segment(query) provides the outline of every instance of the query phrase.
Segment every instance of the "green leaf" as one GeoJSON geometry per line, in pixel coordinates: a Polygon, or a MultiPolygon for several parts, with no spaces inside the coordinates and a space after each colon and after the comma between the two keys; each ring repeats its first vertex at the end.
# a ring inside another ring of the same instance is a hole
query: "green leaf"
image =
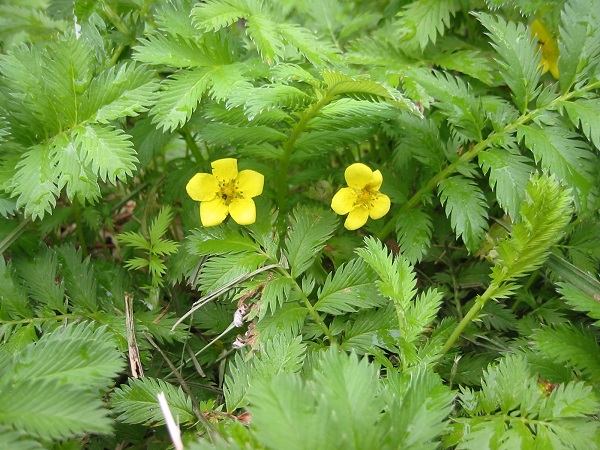
{"type": "Polygon", "coordinates": [[[328,41],[320,39],[307,29],[291,23],[279,23],[278,30],[284,41],[293,47],[311,63],[318,68],[327,67],[336,60],[339,50],[328,41]]]}
{"type": "Polygon", "coordinates": [[[270,310],[271,314],[275,314],[278,308],[283,307],[285,302],[293,300],[291,297],[291,290],[294,284],[292,279],[283,275],[275,274],[268,279],[263,290],[261,298],[261,307],[259,315],[261,322],[264,320],[266,313],[270,310]]]}
{"type": "Polygon", "coordinates": [[[157,244],[162,240],[162,236],[165,235],[173,219],[173,215],[172,208],[167,205],[162,207],[149,228],[149,238],[150,242],[153,247],[157,244]]]}
{"type": "Polygon", "coordinates": [[[439,183],[440,195],[440,200],[444,205],[446,214],[450,219],[451,224],[458,237],[462,237],[467,248],[471,253],[475,252],[484,236],[487,226],[487,205],[484,195],[478,186],[472,181],[461,176],[456,175],[443,180],[439,183]]]}
{"type": "Polygon", "coordinates": [[[174,418],[180,423],[190,424],[196,421],[196,417],[193,411],[191,399],[184,393],[182,389],[159,379],[146,377],[139,379],[130,378],[129,383],[118,388],[111,394],[110,404],[115,412],[119,414],[117,421],[133,424],[164,424],[164,417],[157,399],[157,394],[163,392],[174,418]]]}
{"type": "Polygon", "coordinates": [[[482,131],[485,125],[485,116],[482,111],[481,102],[472,92],[470,88],[462,78],[455,77],[451,74],[420,69],[411,69],[406,71],[406,75],[424,88],[428,94],[438,101],[435,105],[443,112],[454,131],[464,139],[478,142],[482,140],[482,131]]]}
{"type": "Polygon", "coordinates": [[[580,127],[587,138],[594,144],[597,149],[600,149],[600,131],[596,125],[600,120],[600,98],[593,98],[591,99],[577,99],[576,101],[566,102],[560,102],[559,104],[565,108],[571,121],[575,126],[580,127]]]}
{"type": "Polygon", "coordinates": [[[187,122],[199,103],[203,95],[209,87],[210,79],[210,69],[201,67],[190,70],[180,71],[166,79],[162,84],[162,89],[158,94],[158,99],[156,103],[152,108],[151,113],[154,117],[154,122],[165,131],[171,131],[181,126],[187,122]]]}
{"type": "Polygon", "coordinates": [[[563,128],[559,123],[542,128],[534,124],[528,126],[522,125],[517,128],[519,139],[523,138],[527,147],[531,149],[535,159],[544,168],[549,170],[561,180],[569,184],[577,198],[579,205],[586,205],[586,198],[593,185],[593,163],[594,157],[585,143],[578,139],[578,135],[563,128]]]}
{"type": "Polygon", "coordinates": [[[322,287],[317,292],[318,301],[313,306],[315,310],[333,315],[337,315],[382,305],[386,301],[378,295],[375,283],[377,278],[376,273],[361,259],[355,259],[341,266],[333,273],[329,274],[322,287]]]}
{"type": "Polygon", "coordinates": [[[560,58],[558,60],[558,64],[560,75],[559,81],[562,92],[566,92],[576,83],[585,79],[587,75],[595,70],[600,62],[600,33],[597,27],[599,17],[596,0],[570,0],[565,2],[562,12],[559,30],[560,38],[558,42],[560,58]]]}
{"type": "Polygon", "coordinates": [[[438,448],[438,440],[447,427],[447,419],[452,410],[452,405],[454,398],[454,393],[442,383],[441,377],[420,365],[415,371],[410,374],[410,379],[406,376],[401,376],[391,372],[384,381],[385,393],[390,405],[386,408],[379,426],[386,430],[385,438],[392,448],[433,449],[438,448]]]}
{"type": "Polygon", "coordinates": [[[422,0],[420,1],[414,1],[405,6],[402,12],[399,14],[400,18],[394,26],[398,28],[401,39],[418,45],[422,51],[430,41],[434,45],[438,35],[443,36],[445,29],[449,28],[451,24],[451,19],[461,8],[461,2],[458,0],[422,0]]]}
{"type": "Polygon", "coordinates": [[[125,245],[133,247],[133,248],[148,251],[150,251],[151,245],[144,236],[138,233],[129,231],[131,232],[122,233],[118,235],[119,242],[125,245]]]}
{"type": "Polygon", "coordinates": [[[431,243],[433,223],[430,215],[419,209],[410,209],[400,216],[396,222],[396,234],[399,246],[403,256],[412,264],[419,262],[428,251],[431,243]]]}
{"type": "Polygon", "coordinates": [[[268,63],[272,62],[277,62],[280,58],[284,56],[285,46],[281,35],[279,31],[279,26],[275,21],[270,19],[271,14],[264,14],[256,13],[249,16],[246,26],[246,32],[249,37],[256,46],[258,51],[264,60],[268,63]]]}
{"type": "Polygon", "coordinates": [[[249,252],[257,252],[261,249],[253,240],[237,231],[225,226],[220,227],[200,228],[192,231],[192,234],[187,237],[187,247],[190,253],[201,256],[216,255],[222,255],[230,253],[249,252]]]}
{"type": "Polygon", "coordinates": [[[84,260],[81,249],[77,249],[72,245],[65,245],[56,249],[62,267],[61,271],[65,282],[66,290],[72,306],[94,312],[98,310],[97,293],[97,286],[93,267],[90,262],[90,256],[84,260]]]}
{"type": "Polygon", "coordinates": [[[415,288],[417,280],[407,259],[399,255],[395,258],[389,253],[384,245],[379,241],[368,236],[365,240],[365,247],[361,248],[356,251],[358,255],[362,258],[376,271],[380,278],[377,284],[381,293],[389,297],[404,310],[408,309],[411,301],[417,293],[415,288]]]}
{"type": "Polygon", "coordinates": [[[498,61],[501,67],[500,74],[512,92],[512,98],[522,113],[526,113],[529,103],[538,95],[538,88],[541,72],[538,68],[541,53],[537,50],[536,45],[530,32],[523,24],[517,24],[513,22],[506,22],[503,18],[482,13],[474,14],[488,31],[487,35],[491,38],[493,47],[498,53],[501,59],[498,61]]]}
{"type": "Polygon", "coordinates": [[[291,227],[285,242],[285,255],[289,263],[291,273],[294,278],[298,277],[308,269],[319,255],[326,242],[332,235],[338,223],[337,217],[332,212],[326,211],[313,211],[303,208],[298,208],[292,213],[291,220],[291,227]]]}
{"type": "Polygon", "coordinates": [[[153,73],[143,66],[129,63],[111,67],[94,78],[88,87],[84,96],[79,98],[81,114],[79,120],[89,119],[91,121],[105,124],[120,118],[128,116],[133,117],[146,110],[154,102],[154,93],[158,87],[158,82],[153,79],[153,73]]]}
{"type": "Polygon", "coordinates": [[[586,313],[591,318],[596,320],[595,325],[600,327],[600,291],[597,292],[595,298],[587,294],[573,285],[568,283],[558,283],[558,291],[563,299],[576,311],[581,311],[586,313]]]}
{"type": "Polygon", "coordinates": [[[22,379],[11,384],[2,386],[2,396],[0,396],[0,424],[9,425],[35,436],[45,439],[63,439],[88,433],[105,434],[112,432],[112,421],[108,416],[108,412],[103,406],[103,402],[90,393],[75,388],[55,379],[39,382],[26,379],[22,379]]]}
{"type": "Polygon", "coordinates": [[[597,336],[593,335],[591,330],[581,329],[573,325],[558,325],[553,328],[545,327],[535,332],[533,336],[535,348],[552,360],[559,363],[568,364],[584,374],[585,378],[593,382],[600,380],[600,350],[597,344],[597,336]]]}
{"type": "Polygon", "coordinates": [[[219,56],[221,52],[214,48],[212,52],[204,45],[189,39],[179,36],[156,34],[151,34],[142,39],[139,44],[134,49],[133,59],[140,62],[156,65],[164,65],[176,68],[184,68],[207,67],[217,65],[223,62],[219,56]]]}
{"type": "Polygon", "coordinates": [[[20,208],[24,207],[24,214],[26,217],[39,218],[43,218],[46,213],[51,211],[56,204],[56,200],[60,191],[57,185],[59,173],[55,171],[50,159],[51,149],[47,144],[41,144],[33,147],[24,154],[16,168],[17,170],[11,182],[10,187],[12,196],[18,196],[16,206],[20,208]]]}
{"type": "Polygon", "coordinates": [[[265,262],[266,256],[261,254],[251,253],[237,253],[211,257],[211,258],[203,264],[199,280],[199,288],[204,292],[212,292],[231,282],[240,276],[251,272],[255,270],[265,262]]]}
{"type": "Polygon", "coordinates": [[[47,305],[50,309],[66,313],[67,307],[65,300],[65,293],[64,280],[60,280],[58,276],[59,265],[56,253],[46,247],[42,252],[38,253],[34,259],[30,261],[19,263],[18,268],[19,277],[23,280],[23,284],[31,298],[43,305],[47,305]]]}
{"type": "Polygon", "coordinates": [[[24,432],[20,430],[13,430],[6,426],[0,425],[0,448],[15,450],[45,450],[41,443],[33,440],[24,432]]]}
{"type": "Polygon", "coordinates": [[[137,160],[130,138],[123,131],[106,126],[91,125],[79,125],[73,129],[72,136],[80,152],[81,157],[103,181],[109,181],[114,184],[119,180],[124,181],[127,176],[132,176],[137,160]]]}
{"type": "Polygon", "coordinates": [[[54,169],[59,175],[58,182],[58,188],[61,189],[66,186],[66,193],[69,199],[74,201],[78,200],[82,203],[88,202],[95,203],[101,196],[96,174],[92,170],[89,161],[85,161],[84,153],[80,151],[76,142],[61,134],[56,136],[51,147],[51,156],[54,169]]]}
{"type": "Polygon", "coordinates": [[[209,144],[216,146],[237,146],[268,143],[266,142],[275,143],[283,141],[287,139],[287,135],[273,128],[262,125],[242,127],[223,123],[208,123],[202,128],[201,135],[209,144]]]}
{"type": "Polygon", "coordinates": [[[111,384],[112,380],[124,367],[123,361],[120,354],[117,350],[113,335],[104,328],[95,329],[93,324],[82,323],[75,325],[71,324],[64,328],[59,328],[49,333],[44,334],[40,340],[27,346],[19,353],[14,355],[10,372],[4,375],[14,380],[26,380],[32,382],[43,383],[54,380],[72,389],[76,388],[82,391],[96,393],[96,391],[105,389],[111,384]]]}
{"type": "Polygon", "coordinates": [[[9,259],[8,264],[3,258],[0,258],[0,314],[3,319],[14,318],[28,318],[32,317],[31,306],[24,287],[17,281],[13,264],[9,259]]]}
{"type": "Polygon", "coordinates": [[[531,176],[532,170],[529,159],[515,152],[496,148],[492,148],[478,154],[480,165],[484,173],[489,172],[489,185],[495,192],[498,203],[514,221],[519,218],[519,209],[524,198],[526,186],[531,176]]]}
{"type": "Polygon", "coordinates": [[[258,13],[263,11],[263,3],[256,0],[230,0],[226,1],[214,0],[209,0],[195,6],[191,13],[194,25],[198,28],[205,31],[217,31],[222,28],[227,27],[238,21],[239,19],[248,17],[251,13],[258,13]]]}
{"type": "Polygon", "coordinates": [[[526,199],[520,210],[521,221],[516,223],[513,227],[510,237],[500,242],[497,249],[497,264],[493,267],[491,276],[494,283],[499,286],[502,282],[513,281],[539,268],[547,258],[549,251],[563,236],[565,227],[570,220],[572,212],[571,199],[568,191],[562,190],[557,181],[546,175],[534,175],[526,189],[526,199]]]}

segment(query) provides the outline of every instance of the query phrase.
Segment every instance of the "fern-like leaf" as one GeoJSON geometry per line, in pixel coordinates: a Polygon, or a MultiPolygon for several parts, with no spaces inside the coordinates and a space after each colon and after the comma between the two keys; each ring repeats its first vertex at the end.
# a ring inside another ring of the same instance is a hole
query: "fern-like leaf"
{"type": "Polygon", "coordinates": [[[487,213],[486,208],[487,204],[481,190],[471,181],[461,176],[454,176],[441,181],[439,185],[440,189],[440,200],[445,206],[446,215],[449,216],[452,226],[458,236],[462,238],[466,246],[470,252],[475,252],[484,235],[487,225],[487,213]]]}
{"type": "Polygon", "coordinates": [[[432,231],[433,225],[431,217],[426,213],[419,209],[411,209],[399,217],[396,223],[396,233],[398,240],[398,244],[404,257],[412,264],[419,262],[429,249],[432,236],[432,231]]]}
{"type": "Polygon", "coordinates": [[[376,287],[374,283],[376,279],[376,273],[361,259],[355,259],[346,264],[339,267],[334,274],[329,274],[323,286],[317,293],[318,300],[314,305],[315,310],[335,315],[350,312],[354,312],[358,310],[382,305],[385,300],[378,295],[376,287]]]}
{"type": "Polygon", "coordinates": [[[492,280],[498,285],[504,281],[512,281],[540,267],[548,256],[549,249],[562,238],[565,226],[570,220],[572,211],[569,193],[561,188],[557,181],[546,175],[539,176],[535,175],[526,188],[526,201],[522,204],[520,212],[521,221],[515,224],[510,237],[498,244],[498,262],[492,270],[492,280]]]}
{"type": "Polygon", "coordinates": [[[451,23],[451,18],[461,9],[461,2],[458,0],[426,0],[424,1],[414,1],[406,6],[400,14],[400,20],[394,25],[399,28],[400,39],[416,43],[422,51],[430,41],[434,45],[439,34],[442,37],[446,29],[450,27],[451,23]]]}
{"type": "Polygon", "coordinates": [[[483,152],[479,153],[478,158],[484,173],[489,172],[489,182],[490,186],[495,192],[499,204],[513,220],[519,219],[519,209],[524,198],[526,185],[531,176],[532,168],[527,158],[518,154],[518,153],[496,148],[492,148],[483,152]]]}
{"type": "Polygon", "coordinates": [[[180,423],[191,423],[196,420],[190,398],[184,393],[182,389],[159,379],[146,377],[142,379],[130,379],[128,384],[116,389],[111,396],[111,407],[118,415],[117,420],[132,424],[164,424],[164,418],[157,399],[157,394],[163,392],[175,419],[180,423]]]}
{"type": "Polygon", "coordinates": [[[291,269],[292,276],[296,278],[306,271],[318,256],[320,251],[324,246],[326,241],[332,236],[338,222],[336,216],[328,211],[323,211],[313,212],[306,209],[296,209],[292,215],[292,226],[285,243],[286,248],[285,253],[291,269]]]}
{"type": "Polygon", "coordinates": [[[584,374],[587,379],[593,382],[600,380],[600,350],[597,344],[597,336],[594,336],[591,331],[578,328],[572,325],[558,325],[553,328],[545,327],[535,332],[533,337],[535,348],[551,359],[557,362],[567,364],[584,374]]]}
{"type": "Polygon", "coordinates": [[[594,144],[597,149],[600,149],[600,131],[595,124],[600,123],[600,98],[593,98],[591,99],[579,99],[573,102],[562,102],[561,104],[567,112],[570,119],[575,126],[580,126],[586,137],[594,144]]]}
{"type": "Polygon", "coordinates": [[[593,185],[593,156],[585,142],[578,139],[578,135],[565,129],[558,122],[553,126],[541,127],[535,124],[519,126],[517,130],[519,139],[523,138],[527,147],[531,149],[535,159],[544,168],[549,170],[559,178],[575,189],[573,191],[578,201],[577,206],[581,208],[585,207],[587,200],[587,196],[593,185]]]}
{"type": "Polygon", "coordinates": [[[111,128],[106,126],[100,126],[91,124],[78,126],[73,129],[73,138],[81,154],[81,157],[103,181],[109,181],[114,184],[118,180],[125,180],[127,176],[131,176],[136,167],[137,157],[128,136],[120,130],[111,128]]]}
{"type": "Polygon", "coordinates": [[[560,75],[560,85],[563,92],[567,92],[572,85],[585,78],[587,74],[596,70],[600,60],[600,33],[596,25],[599,18],[596,0],[570,0],[565,3],[561,16],[559,47],[559,55],[558,64],[560,75]]]}
{"type": "Polygon", "coordinates": [[[522,113],[526,112],[530,101],[534,99],[538,92],[538,85],[541,72],[538,68],[540,54],[537,50],[536,45],[529,31],[521,24],[506,21],[500,17],[495,18],[487,14],[479,13],[475,15],[488,31],[488,35],[492,40],[492,45],[498,53],[501,59],[498,61],[502,69],[500,73],[513,94],[513,100],[522,113]]]}

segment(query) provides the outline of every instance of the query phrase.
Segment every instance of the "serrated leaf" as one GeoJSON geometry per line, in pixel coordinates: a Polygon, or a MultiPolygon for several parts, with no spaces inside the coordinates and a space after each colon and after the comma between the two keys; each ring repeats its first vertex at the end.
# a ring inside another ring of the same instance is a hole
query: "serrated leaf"
{"type": "Polygon", "coordinates": [[[492,45],[498,53],[501,59],[498,61],[502,69],[500,73],[511,91],[513,100],[523,114],[527,110],[528,104],[536,97],[541,72],[538,68],[540,54],[530,32],[521,24],[506,21],[499,16],[493,17],[487,14],[477,13],[476,17],[488,31],[487,35],[492,39],[492,45]]]}
{"type": "Polygon", "coordinates": [[[513,220],[517,220],[519,216],[519,209],[525,194],[525,188],[531,176],[532,170],[529,159],[515,152],[511,152],[503,149],[493,148],[479,153],[478,159],[484,173],[489,172],[489,182],[490,186],[495,192],[499,204],[513,220]]]}
{"type": "Polygon", "coordinates": [[[577,134],[565,129],[559,125],[542,127],[533,124],[528,126],[522,125],[518,126],[517,131],[519,139],[524,139],[526,146],[531,149],[535,159],[544,168],[549,170],[561,180],[573,187],[579,207],[586,202],[586,198],[593,184],[593,155],[586,144],[578,138],[577,134]]]}
{"type": "Polygon", "coordinates": [[[483,238],[487,225],[487,204],[484,196],[482,192],[476,184],[470,180],[461,176],[453,176],[443,180],[439,183],[440,193],[440,201],[444,205],[446,214],[450,219],[451,224],[456,233],[457,237],[461,237],[469,251],[473,253],[477,250],[479,244],[483,238]]]}
{"type": "Polygon", "coordinates": [[[24,379],[34,382],[43,383],[48,380],[55,380],[81,390],[93,392],[97,390],[106,389],[112,379],[124,366],[121,356],[117,350],[114,338],[105,328],[94,329],[94,324],[84,324],[69,325],[65,328],[59,328],[42,336],[40,340],[25,347],[19,354],[15,355],[9,376],[16,380],[24,379]]]}
{"type": "Polygon", "coordinates": [[[136,249],[144,250],[149,251],[152,245],[140,234],[135,232],[125,232],[127,233],[122,233],[118,235],[118,239],[122,244],[130,246],[136,249]]]}
{"type": "Polygon", "coordinates": [[[311,211],[307,209],[297,209],[292,213],[291,222],[291,229],[285,241],[285,255],[289,263],[292,276],[296,279],[309,268],[318,256],[325,243],[333,234],[338,222],[337,217],[332,213],[328,211],[311,211]]]}
{"type": "Polygon", "coordinates": [[[212,292],[218,289],[242,275],[252,272],[265,262],[266,256],[262,254],[250,253],[238,253],[219,256],[214,256],[204,263],[199,280],[199,288],[205,292],[212,292]]]}
{"type": "Polygon", "coordinates": [[[329,274],[322,287],[317,292],[318,301],[313,306],[315,310],[333,315],[337,315],[382,305],[386,300],[378,295],[375,283],[377,277],[375,272],[361,259],[355,259],[341,266],[333,273],[329,274]]]}
{"type": "Polygon", "coordinates": [[[62,265],[62,273],[65,283],[67,294],[71,302],[72,306],[94,312],[98,310],[97,293],[97,286],[93,267],[90,262],[90,257],[84,259],[82,253],[81,249],[77,249],[72,245],[66,245],[56,249],[60,261],[62,265]]]}
{"type": "Polygon", "coordinates": [[[492,270],[492,279],[498,286],[503,282],[512,281],[540,267],[548,256],[550,248],[563,237],[565,225],[570,221],[572,211],[570,194],[562,189],[558,182],[546,175],[540,176],[535,175],[528,184],[526,190],[526,200],[521,206],[520,213],[521,221],[514,224],[510,237],[500,242],[497,248],[498,256],[498,261],[492,270]]]}
{"type": "Polygon", "coordinates": [[[577,99],[576,101],[566,102],[559,102],[565,108],[572,123],[576,126],[580,127],[587,138],[595,145],[597,149],[600,149],[600,130],[597,125],[600,121],[600,98],[594,98],[592,99],[577,99]]]}
{"type": "Polygon", "coordinates": [[[256,252],[260,250],[260,246],[247,236],[240,234],[241,233],[225,226],[219,227],[201,228],[193,230],[191,235],[187,239],[187,247],[190,253],[201,256],[216,255],[221,255],[229,253],[250,252],[256,252]]]}
{"type": "Polygon", "coordinates": [[[482,140],[482,132],[486,120],[481,107],[481,101],[472,93],[471,89],[463,79],[447,73],[427,71],[422,69],[411,69],[406,71],[406,75],[424,88],[429,95],[439,101],[434,105],[441,109],[456,133],[468,140],[478,141],[482,140]]]}
{"type": "Polygon", "coordinates": [[[560,58],[558,60],[558,66],[560,74],[560,81],[561,92],[567,92],[573,84],[583,79],[590,72],[594,71],[600,61],[600,34],[597,27],[599,17],[596,0],[571,0],[566,2],[562,10],[559,30],[560,38],[558,42],[560,58]]]}
{"type": "Polygon", "coordinates": [[[134,49],[133,59],[145,63],[156,65],[165,65],[170,67],[179,68],[209,67],[221,63],[220,59],[218,58],[219,52],[208,52],[204,45],[199,44],[190,39],[179,36],[156,34],[151,34],[142,39],[139,44],[134,49]]]}
{"type": "Polygon", "coordinates": [[[154,101],[154,93],[158,87],[158,82],[154,80],[153,73],[143,66],[134,64],[124,64],[117,66],[113,66],[98,75],[89,85],[84,96],[80,98],[81,120],[88,119],[92,121],[105,124],[120,118],[129,116],[133,117],[146,110],[154,101]]]}
{"type": "Polygon", "coordinates": [[[30,434],[45,439],[63,439],[87,433],[106,434],[111,432],[112,420],[108,417],[108,413],[100,399],[87,392],[74,388],[55,379],[41,382],[23,379],[4,387],[0,399],[0,423],[6,424],[25,431],[30,434]]]}
{"type": "Polygon", "coordinates": [[[19,277],[23,280],[25,287],[32,299],[55,310],[66,314],[65,292],[64,281],[59,279],[58,274],[59,266],[56,253],[48,248],[41,252],[31,261],[19,263],[18,268],[19,277]]]}
{"type": "Polygon", "coordinates": [[[590,330],[585,330],[573,325],[565,325],[556,325],[554,329],[547,327],[538,330],[533,334],[534,345],[536,349],[554,361],[561,363],[568,364],[584,374],[586,378],[593,382],[600,380],[600,350],[597,344],[597,338],[592,334],[590,330]]]}
{"type": "Polygon", "coordinates": [[[198,28],[207,31],[216,31],[222,28],[227,27],[242,18],[246,17],[252,12],[260,12],[262,8],[262,3],[255,1],[251,1],[244,5],[245,2],[209,0],[195,6],[191,13],[194,25],[198,28]]]}
{"type": "Polygon", "coordinates": [[[193,412],[192,403],[189,397],[184,393],[182,389],[159,379],[146,377],[141,379],[129,378],[129,384],[116,389],[111,396],[111,405],[114,411],[119,414],[117,420],[132,424],[164,424],[164,418],[157,399],[157,394],[163,392],[176,422],[189,424],[197,420],[193,412]]]}
{"type": "Polygon", "coordinates": [[[461,8],[461,3],[457,0],[426,0],[422,1],[414,1],[405,6],[400,14],[400,20],[394,25],[400,29],[399,32],[401,39],[418,44],[421,50],[425,48],[429,42],[435,45],[438,35],[443,36],[444,32],[451,24],[451,19],[461,8]]]}
{"type": "Polygon", "coordinates": [[[79,149],[81,157],[103,181],[109,181],[114,184],[119,180],[125,180],[127,176],[132,176],[137,160],[132,144],[128,136],[123,131],[106,126],[90,125],[77,125],[72,132],[73,139],[79,149]]]}
{"type": "Polygon", "coordinates": [[[155,123],[166,131],[178,128],[188,121],[210,84],[210,69],[202,67],[189,70],[182,70],[171,76],[162,83],[162,89],[158,94],[158,100],[151,110],[155,123]]]}
{"type": "Polygon", "coordinates": [[[66,193],[69,199],[73,201],[78,200],[82,203],[88,202],[95,203],[101,196],[96,174],[92,170],[91,165],[85,159],[76,142],[63,135],[57,135],[52,144],[50,156],[56,172],[59,174],[58,183],[58,189],[66,188],[66,193]]]}
{"type": "Polygon", "coordinates": [[[0,258],[0,313],[3,319],[8,318],[21,318],[32,317],[33,313],[31,309],[30,303],[24,288],[17,280],[13,264],[11,261],[7,262],[2,258],[0,258]]]}
{"type": "Polygon", "coordinates": [[[396,232],[398,243],[404,257],[412,264],[419,262],[429,249],[431,243],[433,223],[431,217],[421,209],[410,209],[400,216],[396,222],[396,232]]]}
{"type": "Polygon", "coordinates": [[[51,149],[47,144],[41,144],[33,147],[25,153],[19,162],[16,168],[17,170],[10,184],[11,192],[12,196],[18,196],[16,204],[17,208],[24,208],[24,216],[34,218],[42,218],[55,207],[57,198],[60,191],[57,186],[59,173],[55,171],[50,159],[51,149]]]}

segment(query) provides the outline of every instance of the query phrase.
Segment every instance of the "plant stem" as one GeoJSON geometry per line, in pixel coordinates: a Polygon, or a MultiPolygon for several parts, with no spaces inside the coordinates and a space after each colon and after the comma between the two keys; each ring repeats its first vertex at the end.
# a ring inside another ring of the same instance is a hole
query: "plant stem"
{"type": "Polygon", "coordinates": [[[279,162],[278,181],[277,204],[280,211],[284,211],[289,192],[288,177],[289,166],[295,143],[300,135],[304,131],[309,120],[315,116],[321,108],[332,100],[331,96],[324,95],[321,99],[306,110],[294,127],[288,139],[283,145],[283,153],[279,162]]]}
{"type": "Polygon", "coordinates": [[[318,313],[314,308],[307,296],[301,287],[288,271],[284,269],[279,269],[280,273],[285,276],[292,280],[294,289],[301,295],[303,302],[309,313],[327,337],[331,344],[335,343],[335,339],[333,335],[327,326],[322,320],[318,313]]]}
{"type": "Polygon", "coordinates": [[[434,190],[441,181],[455,173],[460,165],[472,160],[482,151],[487,149],[495,140],[501,139],[503,135],[511,133],[520,126],[528,122],[541,112],[558,107],[561,102],[567,101],[576,96],[588,91],[592,91],[600,86],[600,80],[588,85],[583,89],[579,91],[572,91],[558,97],[548,104],[522,115],[514,122],[506,126],[501,130],[490,133],[487,138],[479,142],[471,149],[465,152],[454,162],[447,166],[433,177],[406,202],[394,215],[376,235],[381,241],[385,240],[394,228],[397,221],[405,212],[418,205],[424,195],[434,190]]]}
{"type": "Polygon", "coordinates": [[[187,126],[184,126],[180,131],[181,135],[183,136],[186,143],[187,147],[191,152],[194,158],[198,164],[205,162],[205,158],[203,157],[197,144],[193,138],[187,126]]]}
{"type": "Polygon", "coordinates": [[[23,233],[26,227],[31,223],[31,219],[28,218],[19,223],[0,243],[0,253],[4,253],[13,242],[17,240],[19,236],[23,233]]]}
{"type": "Polygon", "coordinates": [[[493,295],[498,288],[497,284],[491,284],[481,296],[476,299],[474,304],[468,312],[459,323],[444,345],[440,353],[439,358],[446,354],[452,347],[458,338],[469,324],[477,315],[487,302],[493,295]]]}

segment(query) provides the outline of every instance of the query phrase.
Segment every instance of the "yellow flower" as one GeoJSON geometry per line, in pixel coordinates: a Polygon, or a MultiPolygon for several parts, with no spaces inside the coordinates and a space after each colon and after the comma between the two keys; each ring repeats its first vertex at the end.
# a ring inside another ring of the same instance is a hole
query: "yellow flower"
{"type": "Polygon", "coordinates": [[[354,230],[363,226],[369,217],[373,219],[378,219],[384,216],[390,210],[390,200],[388,196],[379,192],[383,180],[382,175],[379,170],[373,171],[366,165],[359,163],[355,163],[348,167],[345,172],[345,178],[349,187],[341,188],[334,196],[331,203],[332,209],[338,214],[343,215],[348,214],[344,226],[349,230],[354,230]]]}
{"type": "Polygon", "coordinates": [[[557,44],[553,37],[550,34],[543,23],[540,20],[536,19],[530,25],[532,34],[537,37],[538,45],[538,49],[541,49],[542,55],[539,65],[544,68],[542,73],[546,73],[549,70],[555,79],[559,79],[559,75],[558,62],[559,52],[557,44]]]}
{"type": "Polygon", "coordinates": [[[191,178],[186,187],[187,194],[194,200],[200,201],[200,218],[203,225],[208,227],[221,224],[229,214],[239,225],[248,225],[254,223],[256,219],[256,207],[252,198],[262,194],[265,176],[253,170],[243,170],[238,173],[237,160],[232,158],[226,158],[211,162],[212,174],[198,173],[191,178]]]}

